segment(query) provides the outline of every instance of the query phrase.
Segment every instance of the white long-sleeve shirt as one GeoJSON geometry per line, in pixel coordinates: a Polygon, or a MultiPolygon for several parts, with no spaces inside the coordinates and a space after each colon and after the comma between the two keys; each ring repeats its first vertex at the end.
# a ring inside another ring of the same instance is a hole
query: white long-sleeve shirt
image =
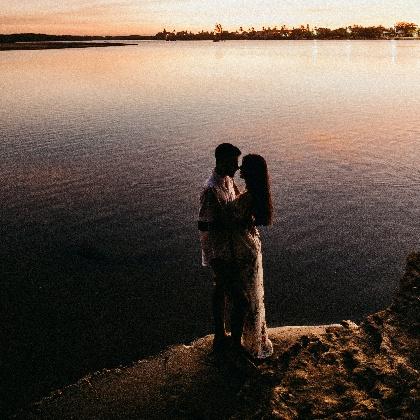
{"type": "Polygon", "coordinates": [[[239,190],[232,178],[228,176],[222,177],[214,170],[211,176],[207,181],[200,196],[200,206],[198,220],[202,227],[199,231],[202,254],[202,266],[209,266],[212,259],[217,258],[224,260],[229,260],[232,258],[231,251],[230,234],[229,230],[223,227],[227,223],[225,211],[225,205],[229,202],[233,201],[239,194],[239,190]]]}

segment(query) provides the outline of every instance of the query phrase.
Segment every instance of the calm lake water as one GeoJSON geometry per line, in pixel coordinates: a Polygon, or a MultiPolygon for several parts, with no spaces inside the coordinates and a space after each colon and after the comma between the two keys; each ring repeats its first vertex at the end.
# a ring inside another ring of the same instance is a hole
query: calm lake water
{"type": "MultiPolygon", "coordinates": [[[[159,350],[172,342],[187,341],[211,332],[210,296],[212,283],[208,272],[201,268],[196,219],[199,192],[213,165],[213,150],[218,143],[229,141],[239,146],[244,153],[260,153],[268,159],[276,215],[274,226],[262,230],[264,254],[267,320],[270,325],[330,323],[350,318],[355,320],[390,303],[408,253],[419,248],[420,178],[420,41],[343,41],[163,42],[151,41],[132,46],[94,49],[2,52],[0,56],[0,191],[3,306],[11,370],[25,373],[27,391],[35,395],[76,378],[86,371],[129,361],[159,350]]],[[[12,392],[22,386],[22,377],[11,386],[12,392]]]]}

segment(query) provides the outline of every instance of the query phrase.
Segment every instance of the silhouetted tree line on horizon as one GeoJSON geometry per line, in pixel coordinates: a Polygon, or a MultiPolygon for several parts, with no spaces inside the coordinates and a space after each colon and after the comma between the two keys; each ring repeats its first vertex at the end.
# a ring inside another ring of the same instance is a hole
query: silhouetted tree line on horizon
{"type": "Polygon", "coordinates": [[[315,27],[311,29],[309,25],[289,28],[285,25],[278,27],[264,27],[260,30],[257,30],[253,27],[246,29],[242,27],[233,32],[222,30],[218,23],[215,28],[220,27],[219,31],[210,32],[203,30],[197,33],[189,31],[175,31],[169,32],[165,29],[155,35],[155,39],[180,40],[213,40],[216,36],[224,40],[266,40],[289,39],[295,40],[310,39],[389,39],[403,37],[415,37],[420,36],[420,30],[417,24],[405,22],[398,22],[395,26],[388,28],[381,25],[364,27],[359,25],[356,25],[334,29],[319,27],[315,27]]]}
{"type": "Polygon", "coordinates": [[[51,35],[47,34],[25,33],[21,33],[17,34],[12,34],[4,35],[0,34],[0,42],[3,43],[26,42],[43,42],[66,41],[87,41],[104,40],[102,41],[111,40],[153,40],[157,38],[154,35],[150,36],[136,35],[114,36],[100,36],[66,35],[51,35]]]}
{"type": "Polygon", "coordinates": [[[289,28],[285,25],[278,27],[264,27],[260,30],[257,30],[253,27],[246,29],[242,27],[232,32],[223,30],[220,24],[216,25],[217,30],[213,31],[202,31],[195,33],[186,30],[169,32],[165,29],[155,35],[148,36],[140,35],[98,36],[56,35],[26,33],[3,35],[0,34],[0,42],[4,43],[23,42],[73,41],[116,40],[213,40],[217,37],[217,40],[276,40],[289,39],[294,40],[317,39],[325,39],[329,40],[340,39],[396,39],[404,37],[420,37],[420,29],[417,24],[406,22],[398,22],[393,27],[387,28],[383,26],[369,26],[365,27],[357,25],[333,29],[321,27],[310,28],[310,25],[289,28]]]}

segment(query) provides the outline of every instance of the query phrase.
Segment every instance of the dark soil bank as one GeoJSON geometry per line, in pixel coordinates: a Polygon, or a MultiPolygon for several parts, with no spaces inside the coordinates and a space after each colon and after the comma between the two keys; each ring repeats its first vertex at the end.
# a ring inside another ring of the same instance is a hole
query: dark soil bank
{"type": "Polygon", "coordinates": [[[408,256],[406,272],[400,282],[400,287],[391,306],[384,310],[366,317],[359,326],[351,321],[342,321],[340,325],[309,327],[285,327],[269,330],[275,349],[274,356],[255,368],[240,362],[228,353],[216,359],[210,355],[211,335],[201,339],[189,346],[175,346],[155,358],[140,361],[130,367],[103,371],[85,377],[76,384],[55,392],[30,408],[17,414],[17,418],[67,419],[156,418],[242,419],[246,418],[283,419],[323,418],[333,419],[415,418],[420,409],[419,404],[418,370],[420,358],[418,342],[420,314],[419,288],[420,284],[420,253],[408,256]]]}

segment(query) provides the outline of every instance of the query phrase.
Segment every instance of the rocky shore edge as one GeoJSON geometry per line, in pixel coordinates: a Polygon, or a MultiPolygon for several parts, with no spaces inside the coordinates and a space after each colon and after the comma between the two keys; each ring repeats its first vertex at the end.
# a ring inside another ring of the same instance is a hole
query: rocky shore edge
{"type": "Polygon", "coordinates": [[[100,371],[86,376],[76,383],[56,391],[27,409],[19,411],[12,417],[19,419],[271,419],[308,419],[315,418],[338,419],[415,419],[420,411],[419,366],[420,296],[420,253],[412,253],[407,259],[406,270],[392,303],[388,308],[367,316],[359,326],[348,320],[333,325],[271,328],[269,332],[274,346],[274,355],[252,370],[228,357],[215,357],[210,352],[212,336],[207,336],[190,344],[171,347],[157,356],[139,361],[128,367],[100,371]]]}

